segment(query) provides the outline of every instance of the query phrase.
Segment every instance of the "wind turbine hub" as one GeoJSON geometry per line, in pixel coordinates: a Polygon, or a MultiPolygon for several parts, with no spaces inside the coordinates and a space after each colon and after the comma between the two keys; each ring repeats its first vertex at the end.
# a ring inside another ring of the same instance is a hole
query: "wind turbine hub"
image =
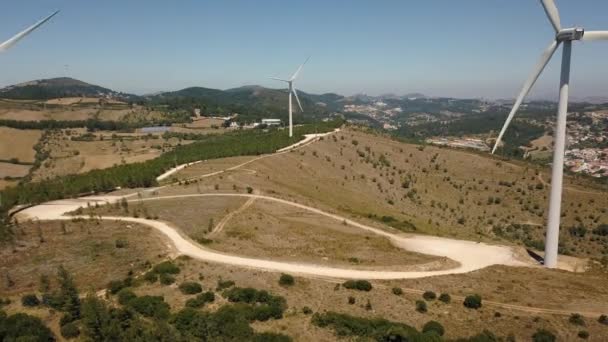
{"type": "Polygon", "coordinates": [[[567,41],[580,40],[583,38],[584,34],[584,29],[580,27],[576,27],[572,28],[568,28],[562,29],[557,33],[556,38],[557,41],[567,41]]]}

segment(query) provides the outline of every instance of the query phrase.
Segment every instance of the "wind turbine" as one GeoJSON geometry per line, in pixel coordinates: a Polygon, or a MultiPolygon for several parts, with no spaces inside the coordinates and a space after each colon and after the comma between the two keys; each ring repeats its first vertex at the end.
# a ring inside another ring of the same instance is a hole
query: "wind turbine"
{"type": "Polygon", "coordinates": [[[545,251],[544,266],[554,269],[557,265],[561,202],[563,178],[563,167],[566,138],[566,126],[571,57],[572,41],[581,40],[608,40],[608,31],[585,31],[582,27],[562,28],[560,22],[559,12],[553,0],[540,0],[550,22],[555,30],[555,37],[543,53],[532,73],[526,81],[510,112],[493,148],[492,153],[496,150],[507,128],[519,107],[558,47],[563,42],[561,73],[557,119],[554,137],[554,148],[552,168],[552,176],[549,206],[549,212],[545,242],[545,251]]]}
{"type": "Polygon", "coordinates": [[[60,11],[55,11],[55,12],[22,31],[17,34],[11,38],[1,44],[0,45],[0,53],[5,51],[10,48],[23,38],[33,31],[56,15],[60,11]]]}
{"type": "Polygon", "coordinates": [[[289,137],[293,136],[292,103],[292,93],[296,99],[301,112],[303,112],[303,107],[302,109],[301,103],[298,97],[297,92],[293,84],[299,73],[303,67],[308,61],[310,59],[310,55],[305,61],[288,80],[272,77],[270,79],[276,80],[288,83],[289,103],[289,137]]]}

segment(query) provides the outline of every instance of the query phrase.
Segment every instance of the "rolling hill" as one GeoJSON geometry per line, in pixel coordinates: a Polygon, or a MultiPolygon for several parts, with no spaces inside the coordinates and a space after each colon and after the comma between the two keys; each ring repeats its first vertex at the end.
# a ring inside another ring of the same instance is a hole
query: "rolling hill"
{"type": "Polygon", "coordinates": [[[138,97],[134,95],[123,93],[68,77],[55,78],[36,80],[13,85],[0,89],[0,98],[24,100],[41,100],[64,97],[107,97],[125,100],[132,100],[138,97]]]}

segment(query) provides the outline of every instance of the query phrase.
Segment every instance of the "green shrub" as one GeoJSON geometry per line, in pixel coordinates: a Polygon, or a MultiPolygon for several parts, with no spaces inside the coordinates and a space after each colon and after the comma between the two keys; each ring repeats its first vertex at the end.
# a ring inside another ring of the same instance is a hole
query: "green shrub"
{"type": "Polygon", "coordinates": [[[281,274],[279,281],[279,284],[283,286],[290,286],[294,285],[295,282],[294,277],[288,274],[283,274],[285,273],[281,274]]]}
{"type": "Polygon", "coordinates": [[[437,297],[435,292],[431,291],[427,291],[423,293],[423,298],[428,301],[435,300],[436,298],[437,297]]]}
{"type": "Polygon", "coordinates": [[[164,300],[163,296],[140,296],[142,297],[137,297],[129,301],[129,306],[141,314],[147,317],[152,317],[161,319],[165,319],[169,317],[170,312],[170,308],[168,304],[164,300]]]}
{"type": "Polygon", "coordinates": [[[302,312],[307,315],[312,314],[313,312],[313,311],[310,307],[306,306],[305,305],[302,309],[302,312]]]}
{"type": "Polygon", "coordinates": [[[355,297],[351,296],[349,296],[348,299],[348,304],[352,305],[356,303],[356,301],[355,297]]]}
{"type": "Polygon", "coordinates": [[[608,325],[608,315],[601,315],[598,319],[598,321],[599,323],[604,325],[608,325]]]}
{"type": "Polygon", "coordinates": [[[229,288],[235,285],[235,282],[231,280],[225,280],[219,279],[217,283],[216,291],[221,291],[225,289],[229,288]]]}
{"type": "Polygon", "coordinates": [[[393,287],[392,289],[392,293],[395,295],[399,295],[398,296],[403,294],[403,290],[401,288],[397,287],[393,287]]]}
{"type": "Polygon", "coordinates": [[[60,331],[61,334],[64,338],[69,339],[75,338],[79,336],[80,334],[80,330],[78,326],[75,322],[71,322],[61,326],[60,331]]]}
{"type": "Polygon", "coordinates": [[[348,280],[342,284],[345,288],[349,289],[353,289],[361,291],[367,291],[365,292],[371,291],[372,287],[371,283],[369,281],[363,280],[348,280]]]}
{"type": "Polygon", "coordinates": [[[438,300],[444,303],[450,303],[451,301],[451,297],[450,295],[446,293],[443,293],[439,296],[438,300]]]}
{"type": "Polygon", "coordinates": [[[192,298],[186,301],[186,307],[195,308],[199,308],[203,306],[207,303],[210,303],[215,301],[215,295],[213,292],[209,291],[208,292],[202,293],[198,295],[194,298],[192,298]]]}
{"type": "Polygon", "coordinates": [[[534,342],[554,342],[557,340],[555,335],[551,332],[547,330],[543,329],[539,329],[533,334],[532,338],[534,342]]]}
{"type": "Polygon", "coordinates": [[[184,282],[179,285],[179,287],[180,291],[184,294],[193,295],[191,294],[196,294],[202,292],[202,287],[199,283],[195,282],[184,282]]]}
{"type": "Polygon", "coordinates": [[[578,332],[577,336],[580,338],[585,339],[589,338],[589,332],[585,330],[582,330],[578,332]]]}
{"type": "Polygon", "coordinates": [[[577,313],[573,313],[569,318],[569,322],[572,324],[579,326],[585,326],[585,322],[583,317],[579,314],[577,313]]]}
{"type": "Polygon", "coordinates": [[[22,295],[21,302],[24,307],[35,307],[39,305],[40,305],[40,301],[36,295],[34,294],[27,294],[23,296],[22,295]]]}
{"type": "Polygon", "coordinates": [[[247,193],[250,194],[253,192],[253,188],[249,186],[247,186],[246,189],[247,193]]]}
{"type": "Polygon", "coordinates": [[[166,273],[161,273],[159,278],[162,285],[170,285],[174,283],[176,278],[171,275],[166,273]]]}
{"type": "Polygon", "coordinates": [[[42,321],[39,318],[22,313],[18,313],[7,317],[2,317],[6,314],[0,311],[0,322],[1,330],[0,335],[4,341],[54,341],[55,339],[50,329],[44,325],[42,321]]]}
{"type": "Polygon", "coordinates": [[[123,289],[118,292],[117,296],[118,298],[118,302],[122,305],[128,305],[129,302],[133,299],[137,297],[134,292],[128,289],[123,289]]]}
{"type": "Polygon", "coordinates": [[[128,241],[120,239],[116,239],[118,240],[115,240],[115,247],[118,248],[124,248],[128,246],[128,241]]]}
{"type": "Polygon", "coordinates": [[[158,274],[152,271],[148,271],[150,272],[145,273],[143,277],[144,280],[150,283],[155,283],[158,279],[158,274]]]}
{"type": "Polygon", "coordinates": [[[421,313],[425,313],[429,310],[427,310],[427,306],[426,302],[421,300],[418,300],[415,302],[416,310],[417,311],[421,313]]]}
{"type": "Polygon", "coordinates": [[[412,327],[401,323],[389,321],[385,319],[377,318],[368,319],[334,312],[327,312],[325,313],[316,313],[312,316],[311,323],[316,326],[323,328],[327,327],[332,329],[338,337],[359,337],[357,340],[388,341],[428,341],[430,340],[416,339],[420,334],[412,327]]]}
{"type": "Polygon", "coordinates": [[[153,271],[159,274],[176,274],[180,273],[180,268],[171,261],[165,261],[156,265],[153,269],[153,271]]]}
{"type": "Polygon", "coordinates": [[[465,297],[463,304],[464,306],[468,308],[475,309],[481,308],[482,304],[482,299],[480,295],[476,294],[472,295],[470,295],[465,297]]]}
{"type": "Polygon", "coordinates": [[[424,333],[431,332],[435,332],[438,336],[443,336],[445,332],[444,328],[439,322],[435,321],[429,321],[423,326],[422,331],[424,333]]]}

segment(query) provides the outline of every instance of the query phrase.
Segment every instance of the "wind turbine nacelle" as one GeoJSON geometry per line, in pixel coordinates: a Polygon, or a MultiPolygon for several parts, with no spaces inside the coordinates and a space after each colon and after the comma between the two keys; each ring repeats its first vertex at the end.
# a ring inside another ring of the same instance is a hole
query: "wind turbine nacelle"
{"type": "Polygon", "coordinates": [[[577,27],[575,28],[569,28],[560,30],[557,34],[556,39],[559,41],[564,41],[581,40],[584,35],[584,29],[582,28],[577,27]]]}

